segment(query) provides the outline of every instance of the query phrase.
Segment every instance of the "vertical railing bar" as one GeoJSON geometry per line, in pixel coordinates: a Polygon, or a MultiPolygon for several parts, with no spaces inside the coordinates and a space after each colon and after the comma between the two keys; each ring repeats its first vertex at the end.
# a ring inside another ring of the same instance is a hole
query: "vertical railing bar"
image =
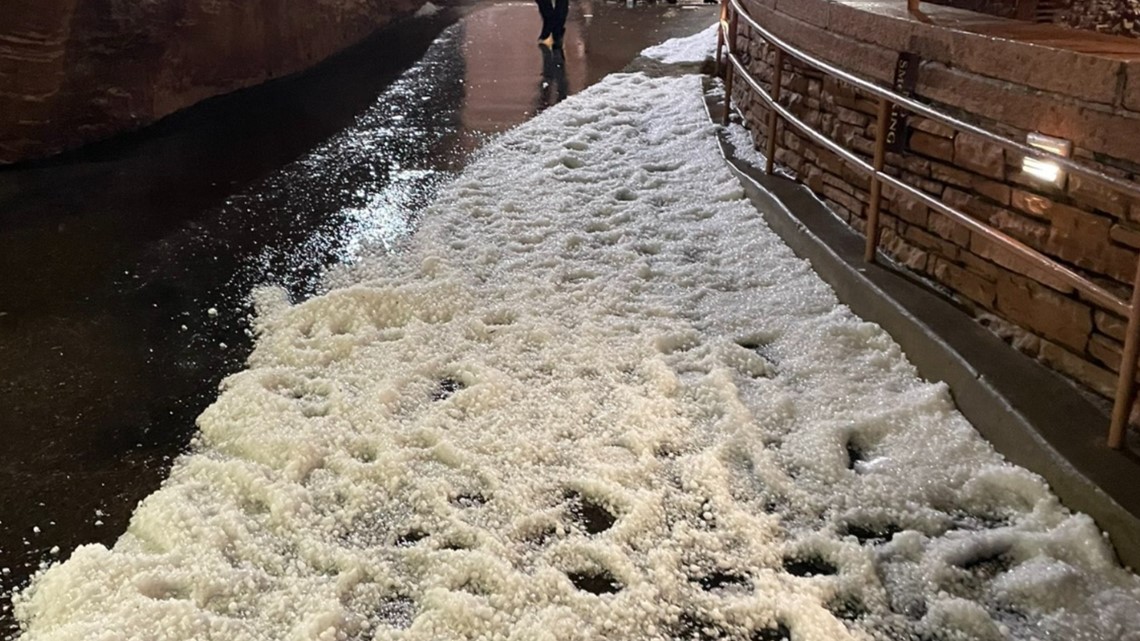
{"type": "Polygon", "coordinates": [[[1130,419],[1132,407],[1136,394],[1135,377],[1138,355],[1140,355],[1140,261],[1138,261],[1134,279],[1123,353],[1121,359],[1116,394],[1108,439],[1108,446],[1114,449],[1122,449],[1126,428],[1130,419]]]}
{"type": "MultiPolygon", "coordinates": [[[[765,174],[773,175],[779,122],[777,111],[770,108],[768,117],[765,174]]],[[[775,52],[771,78],[770,93],[774,103],[778,104],[782,94],[783,50],[766,41],[766,47],[775,47],[775,52]]]]}
{"type": "MultiPolygon", "coordinates": [[[[730,123],[731,105],[731,97],[733,85],[733,81],[734,69],[732,65],[727,65],[725,73],[725,110],[722,119],[722,125],[726,126],[730,123]]],[[[727,51],[729,55],[733,55],[737,39],[738,13],[732,10],[729,22],[729,32],[727,38],[727,51]]]]}
{"type": "Polygon", "coordinates": [[[724,64],[722,56],[725,42],[724,31],[724,27],[728,10],[729,0],[721,0],[720,13],[718,21],[716,56],[716,65],[715,76],[720,77],[723,72],[724,64]]]}
{"type": "Polygon", "coordinates": [[[881,207],[882,187],[882,182],[878,174],[883,170],[886,148],[888,123],[891,104],[886,98],[879,98],[876,125],[876,135],[873,162],[874,172],[870,180],[870,199],[867,218],[866,239],[864,254],[864,261],[874,263],[879,236],[879,216],[881,207]]]}

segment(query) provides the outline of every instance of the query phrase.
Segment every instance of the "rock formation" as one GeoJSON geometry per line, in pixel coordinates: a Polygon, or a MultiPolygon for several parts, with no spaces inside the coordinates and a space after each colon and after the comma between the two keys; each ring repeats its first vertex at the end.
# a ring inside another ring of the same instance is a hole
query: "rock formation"
{"type": "Polygon", "coordinates": [[[415,11],[425,0],[6,0],[0,27],[0,164],[39,158],[145,125],[204,99],[300,71],[361,40],[395,18],[415,11]]]}

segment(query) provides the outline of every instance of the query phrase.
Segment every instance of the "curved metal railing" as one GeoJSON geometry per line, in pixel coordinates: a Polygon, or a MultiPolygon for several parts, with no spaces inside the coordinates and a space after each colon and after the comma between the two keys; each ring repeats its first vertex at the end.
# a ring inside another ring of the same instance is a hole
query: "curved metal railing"
{"type": "Polygon", "coordinates": [[[1120,449],[1136,392],[1135,377],[1137,358],[1140,352],[1140,263],[1137,267],[1131,300],[1125,301],[1081,274],[1022,242],[951,206],[883,170],[885,158],[889,115],[893,106],[979,138],[1020,155],[1054,163],[1065,171],[1140,201],[1140,185],[1104,173],[1073,160],[1002,136],[944,113],[933,107],[859,77],[788,43],[758,23],[741,4],[741,0],[722,0],[717,49],[717,70],[724,69],[726,100],[724,119],[728,122],[734,76],[738,74],[768,106],[766,172],[773,172],[779,118],[793,126],[811,140],[870,177],[870,201],[868,207],[865,260],[874,262],[877,249],[883,184],[887,184],[1011,252],[1028,264],[1046,272],[1074,290],[1091,303],[1128,319],[1127,328],[1108,440],[1110,447],[1120,449]],[[862,92],[878,98],[874,157],[870,163],[807,124],[780,103],[785,55],[789,56],[862,92]],[[754,78],[734,50],[738,23],[742,18],[774,53],[772,80],[767,90],[754,78]],[[722,64],[722,57],[728,60],[728,66],[722,64]]]}

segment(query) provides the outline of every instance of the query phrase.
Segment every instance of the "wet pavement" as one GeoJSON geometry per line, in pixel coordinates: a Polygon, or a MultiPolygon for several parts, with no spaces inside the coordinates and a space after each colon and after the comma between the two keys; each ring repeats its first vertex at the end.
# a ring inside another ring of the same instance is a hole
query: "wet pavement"
{"type": "Polygon", "coordinates": [[[534,42],[540,22],[531,2],[494,2],[448,8],[433,16],[406,21],[305,74],[214,100],[143,130],[46,163],[0,170],[0,487],[0,637],[14,631],[7,596],[44,562],[65,558],[75,546],[90,542],[110,544],[124,531],[134,505],[160,484],[173,458],[190,446],[195,418],[211,400],[222,377],[240,368],[251,348],[248,293],[262,283],[281,284],[298,300],[319,292],[318,276],[327,265],[350,260],[362,244],[392,244],[414,229],[415,213],[485,140],[628,64],[643,47],[711,24],[715,9],[704,6],[641,6],[585,1],[572,4],[563,52],[543,52],[534,42]]]}

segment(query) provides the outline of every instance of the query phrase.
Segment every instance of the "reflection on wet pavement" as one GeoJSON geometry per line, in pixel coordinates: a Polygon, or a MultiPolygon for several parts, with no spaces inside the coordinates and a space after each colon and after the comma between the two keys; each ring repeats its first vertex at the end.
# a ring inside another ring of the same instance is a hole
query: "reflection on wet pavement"
{"type": "Polygon", "coordinates": [[[402,23],[306,74],[209,102],[152,127],[47,163],[0,170],[0,459],[0,636],[12,631],[7,595],[43,562],[65,558],[76,545],[89,542],[112,543],[125,529],[134,505],[159,485],[173,457],[190,445],[194,419],[211,400],[221,378],[241,367],[252,346],[247,295],[260,283],[282,284],[296,300],[315,294],[322,269],[351,259],[363,244],[394,246],[415,227],[415,213],[485,140],[628,64],[642,48],[676,35],[690,34],[714,20],[714,10],[701,7],[639,6],[593,1],[573,2],[563,49],[543,51],[535,42],[541,24],[532,2],[493,2],[457,8],[402,23]]]}
{"type": "Polygon", "coordinates": [[[563,49],[557,48],[539,47],[543,58],[543,65],[542,78],[538,94],[538,103],[536,111],[550,106],[566,98],[568,93],[568,83],[566,69],[565,53],[563,49]]]}

